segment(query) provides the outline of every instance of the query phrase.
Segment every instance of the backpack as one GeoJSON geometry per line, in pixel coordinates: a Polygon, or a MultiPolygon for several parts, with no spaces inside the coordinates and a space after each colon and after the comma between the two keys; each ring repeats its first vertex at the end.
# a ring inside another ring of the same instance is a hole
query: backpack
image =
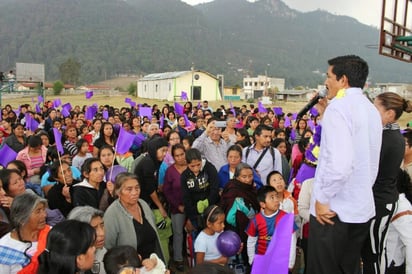
{"type": "MultiPolygon", "coordinates": [[[[274,167],[275,161],[275,157],[274,148],[271,146],[270,146],[264,150],[257,160],[253,166],[253,168],[255,171],[257,167],[265,154],[266,154],[267,150],[269,150],[271,155],[272,155],[272,159],[273,169],[274,167]]],[[[246,163],[250,152],[251,146],[248,146],[246,150],[246,156],[245,154],[246,163]]]]}

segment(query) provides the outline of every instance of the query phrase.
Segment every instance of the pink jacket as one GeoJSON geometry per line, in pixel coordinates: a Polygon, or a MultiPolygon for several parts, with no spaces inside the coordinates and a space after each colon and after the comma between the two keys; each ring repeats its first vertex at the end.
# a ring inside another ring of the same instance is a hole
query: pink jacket
{"type": "MultiPolygon", "coordinates": [[[[17,154],[16,160],[18,160],[22,161],[25,165],[27,169],[28,174],[28,177],[35,175],[31,166],[31,158],[30,158],[28,153],[29,147],[27,146],[17,154]]],[[[47,148],[43,146],[41,148],[41,155],[44,163],[46,160],[47,152],[47,148]]]]}

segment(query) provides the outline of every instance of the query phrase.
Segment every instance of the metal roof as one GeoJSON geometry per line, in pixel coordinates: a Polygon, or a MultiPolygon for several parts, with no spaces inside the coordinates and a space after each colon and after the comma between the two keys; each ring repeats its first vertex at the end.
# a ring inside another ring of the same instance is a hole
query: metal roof
{"type": "Polygon", "coordinates": [[[149,74],[138,80],[140,81],[157,80],[168,79],[172,79],[177,78],[188,73],[191,73],[191,71],[174,71],[176,72],[171,72],[157,73],[149,74]]]}

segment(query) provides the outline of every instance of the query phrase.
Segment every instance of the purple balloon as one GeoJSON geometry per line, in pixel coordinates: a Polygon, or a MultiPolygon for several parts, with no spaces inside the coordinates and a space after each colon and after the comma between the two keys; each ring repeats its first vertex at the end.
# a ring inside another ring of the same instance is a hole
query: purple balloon
{"type": "Polygon", "coordinates": [[[106,175],[105,173],[106,182],[111,181],[113,183],[114,183],[116,178],[119,173],[123,172],[127,172],[127,169],[122,166],[118,165],[115,165],[113,166],[107,170],[106,175]]]}
{"type": "Polygon", "coordinates": [[[229,230],[223,232],[218,236],[217,241],[217,247],[219,251],[223,256],[227,257],[231,257],[237,254],[241,246],[241,240],[237,233],[233,231],[229,230]]]}

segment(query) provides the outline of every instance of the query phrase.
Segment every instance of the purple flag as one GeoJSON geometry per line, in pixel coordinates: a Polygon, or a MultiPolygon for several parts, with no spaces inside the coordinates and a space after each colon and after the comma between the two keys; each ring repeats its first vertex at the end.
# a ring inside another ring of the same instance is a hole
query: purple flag
{"type": "Polygon", "coordinates": [[[129,104],[131,107],[132,108],[136,107],[136,102],[132,101],[130,101],[129,104]]]}
{"type": "Polygon", "coordinates": [[[102,115],[105,120],[108,120],[109,116],[108,111],[107,110],[103,110],[102,115]]]}
{"type": "Polygon", "coordinates": [[[17,153],[6,144],[4,144],[0,149],[0,166],[1,164],[4,168],[6,167],[8,163],[16,159],[17,153]]]}
{"type": "Polygon", "coordinates": [[[261,113],[267,113],[267,110],[259,100],[258,105],[258,111],[261,113]]]}
{"type": "Polygon", "coordinates": [[[185,124],[186,127],[189,127],[191,125],[190,120],[189,120],[187,115],[186,114],[182,115],[184,116],[185,124]]]}
{"type": "Polygon", "coordinates": [[[290,137],[292,141],[295,141],[296,137],[296,130],[294,129],[292,129],[290,133],[290,137]]]}
{"type": "Polygon", "coordinates": [[[308,126],[311,130],[313,132],[315,128],[315,125],[313,120],[311,119],[310,118],[307,122],[308,126]]]}
{"type": "Polygon", "coordinates": [[[293,214],[287,214],[281,218],[276,227],[274,234],[264,255],[255,255],[253,263],[252,268],[251,274],[261,274],[284,273],[288,273],[288,268],[291,244],[292,238],[294,217],[293,214]]]}
{"type": "Polygon", "coordinates": [[[184,107],[180,104],[177,102],[174,103],[175,113],[177,113],[179,115],[183,115],[184,113],[184,107]]]}
{"type": "Polygon", "coordinates": [[[201,102],[199,101],[197,105],[197,109],[201,109],[201,102]]]}
{"type": "Polygon", "coordinates": [[[181,99],[184,100],[188,100],[188,97],[186,92],[185,91],[181,91],[181,99]]]}
{"type": "Polygon", "coordinates": [[[40,115],[41,111],[40,106],[37,104],[35,106],[36,113],[39,113],[40,115]]]}
{"type": "Polygon", "coordinates": [[[138,147],[140,147],[142,144],[146,139],[146,138],[141,132],[137,134],[134,137],[133,144],[137,146],[138,147]]]}
{"type": "Polygon", "coordinates": [[[124,128],[120,128],[120,130],[116,146],[116,152],[120,154],[124,154],[128,152],[130,147],[132,146],[135,136],[134,134],[127,132],[124,128]]]}
{"type": "Polygon", "coordinates": [[[293,113],[292,115],[292,119],[295,120],[297,119],[297,113],[293,113]]]}
{"type": "Polygon", "coordinates": [[[20,108],[15,110],[14,111],[17,117],[19,116],[20,112],[20,108]]]}
{"type": "Polygon", "coordinates": [[[62,108],[61,112],[64,118],[65,117],[70,116],[70,112],[72,108],[71,104],[69,103],[67,103],[63,105],[62,108]]]}
{"type": "Polygon", "coordinates": [[[282,107],[274,107],[273,110],[276,115],[281,116],[283,113],[282,107]]]}
{"type": "Polygon", "coordinates": [[[287,128],[291,126],[291,121],[289,116],[286,116],[285,119],[285,125],[284,123],[285,128],[287,128]]]}
{"type": "Polygon", "coordinates": [[[62,103],[60,98],[58,98],[54,100],[53,103],[54,107],[57,107],[55,108],[59,107],[62,103]]]}
{"type": "Polygon", "coordinates": [[[232,104],[232,102],[230,102],[230,109],[234,116],[235,118],[236,116],[236,112],[232,104]]]}
{"type": "Polygon", "coordinates": [[[42,96],[40,95],[39,94],[38,99],[39,104],[40,102],[44,102],[44,100],[42,96]]]}
{"type": "Polygon", "coordinates": [[[145,116],[147,116],[151,121],[152,116],[152,112],[151,107],[140,107],[139,110],[139,115],[143,118],[145,116]]]}
{"type": "Polygon", "coordinates": [[[33,132],[38,128],[39,124],[29,113],[25,113],[26,128],[33,132]]]}
{"type": "Polygon", "coordinates": [[[90,91],[86,91],[85,94],[86,99],[89,99],[93,97],[93,95],[94,95],[92,90],[88,90],[90,91]]]}
{"type": "Polygon", "coordinates": [[[125,98],[125,103],[129,103],[131,100],[132,102],[131,98],[125,98]]]}
{"type": "Polygon", "coordinates": [[[161,125],[159,125],[160,129],[163,129],[164,125],[164,115],[162,114],[160,118],[159,124],[161,125]]]}
{"type": "Polygon", "coordinates": [[[97,107],[96,107],[92,105],[93,106],[88,106],[86,110],[85,117],[86,120],[93,120],[95,115],[97,112],[97,107]]]}
{"type": "Polygon", "coordinates": [[[58,130],[57,128],[53,128],[53,132],[56,146],[58,152],[62,155],[64,154],[64,151],[62,143],[62,135],[58,130]]]}
{"type": "Polygon", "coordinates": [[[313,106],[310,110],[310,114],[313,116],[318,116],[319,114],[318,110],[314,107],[313,106]]]}

